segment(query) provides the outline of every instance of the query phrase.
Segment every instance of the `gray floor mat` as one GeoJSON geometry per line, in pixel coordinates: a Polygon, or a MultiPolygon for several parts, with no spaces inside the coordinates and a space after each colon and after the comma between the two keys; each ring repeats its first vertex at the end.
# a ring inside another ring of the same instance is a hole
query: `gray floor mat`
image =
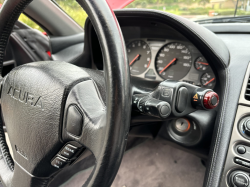
{"type": "MultiPolygon", "coordinates": [[[[165,141],[160,139],[154,140],[149,140],[142,144],[126,152],[123,159],[121,166],[117,175],[111,187],[202,187],[204,175],[205,175],[205,167],[201,163],[200,159],[193,155],[177,149],[167,145],[165,141]]],[[[81,172],[76,175],[69,181],[61,186],[66,187],[76,187],[83,183],[87,178],[92,170],[92,168],[81,172]]]]}

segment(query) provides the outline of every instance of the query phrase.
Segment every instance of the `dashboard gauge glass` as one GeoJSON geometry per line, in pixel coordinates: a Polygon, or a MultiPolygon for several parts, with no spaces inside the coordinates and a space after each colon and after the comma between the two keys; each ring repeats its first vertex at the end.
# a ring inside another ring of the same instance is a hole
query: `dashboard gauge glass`
{"type": "Polygon", "coordinates": [[[129,61],[130,71],[132,75],[137,75],[141,74],[146,71],[149,66],[151,62],[151,51],[149,46],[145,41],[141,40],[137,40],[130,42],[127,46],[127,52],[129,61]]]}
{"type": "Polygon", "coordinates": [[[195,68],[200,71],[205,71],[209,68],[209,64],[204,57],[198,57],[195,62],[195,68]]]}
{"type": "Polygon", "coordinates": [[[185,76],[186,76],[190,69],[192,64],[192,57],[190,52],[188,48],[184,45],[180,43],[170,43],[165,45],[159,50],[159,51],[156,57],[156,69],[159,75],[164,79],[176,80],[177,81],[181,79],[185,76]]]}
{"type": "Polygon", "coordinates": [[[216,80],[215,75],[212,73],[206,73],[202,75],[201,80],[202,87],[213,88],[215,86],[216,80]]]}

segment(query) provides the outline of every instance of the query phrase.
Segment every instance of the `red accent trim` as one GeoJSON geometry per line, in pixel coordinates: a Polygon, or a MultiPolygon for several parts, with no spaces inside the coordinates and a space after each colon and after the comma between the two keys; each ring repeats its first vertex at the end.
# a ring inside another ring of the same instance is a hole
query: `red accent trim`
{"type": "Polygon", "coordinates": [[[150,58],[149,64],[148,62],[147,68],[150,66],[151,60],[150,58]]]}
{"type": "Polygon", "coordinates": [[[42,32],[43,35],[47,36],[49,35],[45,32],[42,32]]]}
{"type": "Polygon", "coordinates": [[[206,109],[213,109],[217,107],[219,103],[219,98],[218,94],[212,91],[207,92],[204,96],[203,100],[203,104],[206,109]],[[216,97],[217,99],[217,103],[214,105],[213,106],[211,102],[212,98],[212,97],[216,97]]]}
{"type": "Polygon", "coordinates": [[[121,9],[125,7],[129,4],[135,0],[106,0],[108,3],[111,9],[121,9]]]}
{"type": "Polygon", "coordinates": [[[49,51],[45,52],[47,53],[50,58],[51,56],[51,52],[49,51]]]}
{"type": "Polygon", "coordinates": [[[184,132],[185,132],[189,131],[191,126],[189,120],[185,118],[184,118],[187,122],[188,123],[188,127],[187,128],[184,132]]]}

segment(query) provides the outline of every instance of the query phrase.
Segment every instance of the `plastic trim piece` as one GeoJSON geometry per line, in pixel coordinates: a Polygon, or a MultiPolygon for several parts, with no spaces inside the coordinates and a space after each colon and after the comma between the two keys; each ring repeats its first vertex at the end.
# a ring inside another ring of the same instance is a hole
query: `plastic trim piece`
{"type": "Polygon", "coordinates": [[[250,63],[247,70],[247,71],[245,75],[245,78],[243,83],[241,92],[239,100],[239,104],[245,105],[249,105],[250,107],[250,101],[245,99],[245,95],[248,82],[250,75],[250,63]]]}
{"type": "MultiPolygon", "coordinates": [[[[249,78],[250,70],[250,65],[249,63],[245,76],[244,81],[242,86],[241,93],[239,100],[238,107],[235,119],[233,128],[230,142],[226,159],[223,173],[220,187],[227,187],[229,186],[228,182],[228,178],[231,172],[237,169],[237,170],[241,170],[250,172],[250,169],[243,166],[239,165],[234,162],[234,159],[237,157],[241,159],[246,160],[244,157],[236,152],[236,146],[240,144],[250,146],[250,141],[241,135],[241,134],[238,127],[241,120],[243,118],[247,116],[250,116],[250,101],[245,100],[244,94],[245,96],[246,86],[249,78]]],[[[250,161],[250,160],[248,160],[246,161],[250,161]]]]}

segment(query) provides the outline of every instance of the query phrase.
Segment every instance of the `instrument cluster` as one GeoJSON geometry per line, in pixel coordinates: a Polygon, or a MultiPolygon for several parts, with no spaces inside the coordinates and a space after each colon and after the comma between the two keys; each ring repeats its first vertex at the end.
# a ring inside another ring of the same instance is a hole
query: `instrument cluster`
{"type": "Polygon", "coordinates": [[[163,40],[156,39],[141,38],[137,39],[130,40],[126,42],[128,56],[131,75],[135,77],[139,77],[147,80],[156,81],[171,80],[188,82],[189,83],[199,86],[213,89],[216,83],[216,78],[209,64],[196,47],[187,41],[181,41],[171,40],[161,39],[163,40]]]}

